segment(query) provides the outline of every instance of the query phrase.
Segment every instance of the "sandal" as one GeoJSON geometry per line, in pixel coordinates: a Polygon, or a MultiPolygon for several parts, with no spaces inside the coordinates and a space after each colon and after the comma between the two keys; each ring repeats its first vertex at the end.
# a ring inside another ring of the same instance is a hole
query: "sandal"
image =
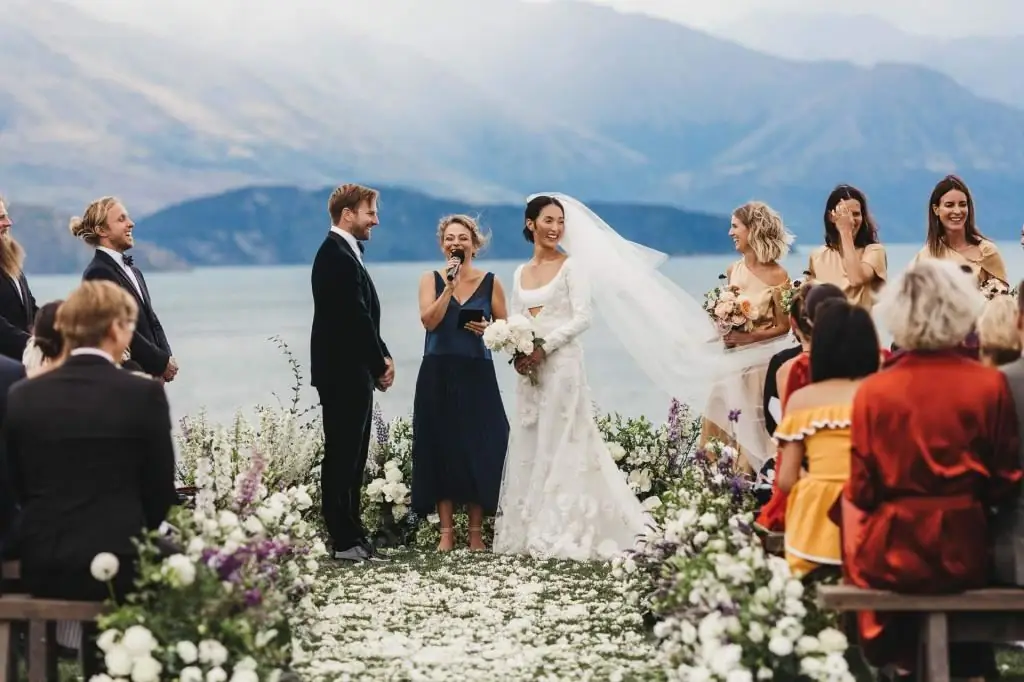
{"type": "MultiPolygon", "coordinates": [[[[483,545],[482,532],[482,527],[470,527],[468,530],[471,537],[470,541],[472,544],[472,536],[475,532],[479,537],[480,535],[481,545],[483,545]]],[[[474,551],[478,552],[486,550],[486,546],[482,546],[475,548],[471,547],[469,551],[474,551]]]]}
{"type": "MultiPolygon", "coordinates": [[[[452,528],[440,528],[441,540],[443,542],[446,535],[450,537],[453,532],[452,528]]],[[[454,550],[454,541],[453,546],[446,548],[442,548],[440,543],[436,551],[442,552],[446,552],[454,550]]]]}

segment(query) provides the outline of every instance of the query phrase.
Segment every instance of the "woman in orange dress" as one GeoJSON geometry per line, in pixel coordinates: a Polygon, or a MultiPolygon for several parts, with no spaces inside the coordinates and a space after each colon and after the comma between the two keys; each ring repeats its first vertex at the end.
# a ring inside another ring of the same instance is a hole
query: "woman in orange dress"
{"type": "MultiPolygon", "coordinates": [[[[1003,373],[963,356],[956,349],[981,312],[984,302],[974,283],[955,264],[929,258],[912,265],[879,302],[880,316],[901,349],[884,370],[864,380],[853,401],[850,476],[843,497],[844,577],[856,586],[910,593],[950,593],[986,586],[990,568],[988,509],[1014,503],[1022,475],[1018,454],[1019,437],[1014,404],[1003,373]],[[853,526],[851,516],[859,516],[858,526],[853,526]]],[[[868,660],[877,666],[893,665],[902,676],[911,676],[916,662],[916,618],[912,615],[865,612],[858,614],[861,645],[868,660]]],[[[950,646],[951,673],[957,678],[995,675],[993,649],[988,645],[964,644],[950,646]]]]}
{"type": "Polygon", "coordinates": [[[814,281],[836,285],[842,289],[850,302],[871,312],[876,294],[887,278],[887,256],[884,248],[878,239],[878,231],[869,211],[866,196],[858,189],[849,185],[838,185],[827,198],[824,215],[825,244],[811,252],[807,272],[814,281]]]}
{"type": "Polygon", "coordinates": [[[863,379],[879,369],[878,337],[869,312],[844,300],[828,300],[819,306],[813,331],[813,343],[810,355],[812,383],[794,392],[790,397],[783,420],[774,436],[780,447],[780,464],[776,474],[779,490],[788,495],[785,529],[785,555],[794,576],[803,577],[819,568],[832,566],[836,572],[842,563],[840,529],[829,519],[829,512],[840,496],[849,474],[851,410],[854,396],[863,379]],[[808,462],[806,474],[800,475],[805,457],[808,462]]]}

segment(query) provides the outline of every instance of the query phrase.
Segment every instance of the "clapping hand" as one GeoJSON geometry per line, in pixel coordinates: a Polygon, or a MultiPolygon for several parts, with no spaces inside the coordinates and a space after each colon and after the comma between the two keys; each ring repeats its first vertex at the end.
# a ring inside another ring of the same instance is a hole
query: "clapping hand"
{"type": "Polygon", "coordinates": [[[845,200],[839,202],[831,212],[831,220],[841,234],[849,234],[851,237],[854,229],[854,219],[851,211],[845,200]]]}

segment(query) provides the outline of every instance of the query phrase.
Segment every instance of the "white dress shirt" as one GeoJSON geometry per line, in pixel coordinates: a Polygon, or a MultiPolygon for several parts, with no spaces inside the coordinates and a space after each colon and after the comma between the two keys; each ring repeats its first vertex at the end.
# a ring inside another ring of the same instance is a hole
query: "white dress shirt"
{"type": "Polygon", "coordinates": [[[339,235],[350,245],[360,264],[365,266],[359,246],[358,242],[352,234],[336,226],[331,226],[330,231],[339,235]]]}
{"type": "Polygon", "coordinates": [[[22,301],[25,301],[25,297],[20,285],[19,278],[11,277],[7,277],[13,285],[19,296],[22,301]]]}
{"type": "Polygon", "coordinates": [[[103,246],[100,246],[96,248],[105,253],[115,260],[115,261],[121,268],[132,283],[139,295],[140,299],[146,300],[141,286],[133,270],[125,265],[123,254],[103,246]]]}
{"type": "Polygon", "coordinates": [[[112,364],[115,364],[113,358],[106,352],[98,348],[86,347],[82,347],[73,350],[70,352],[70,356],[74,356],[91,355],[101,357],[107,360],[112,364]]]}

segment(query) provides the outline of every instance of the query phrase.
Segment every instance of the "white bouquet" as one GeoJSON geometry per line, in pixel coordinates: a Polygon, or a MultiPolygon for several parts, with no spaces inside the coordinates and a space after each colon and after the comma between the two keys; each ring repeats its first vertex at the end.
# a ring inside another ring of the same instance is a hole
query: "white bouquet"
{"type": "MultiPolygon", "coordinates": [[[[518,359],[531,355],[536,348],[543,346],[545,340],[536,334],[532,321],[523,315],[514,315],[505,320],[496,320],[487,327],[483,335],[483,342],[488,349],[494,352],[501,352],[511,356],[509,364],[513,364],[518,359]]],[[[535,371],[530,371],[527,375],[532,385],[536,386],[539,382],[535,371]]]]}

